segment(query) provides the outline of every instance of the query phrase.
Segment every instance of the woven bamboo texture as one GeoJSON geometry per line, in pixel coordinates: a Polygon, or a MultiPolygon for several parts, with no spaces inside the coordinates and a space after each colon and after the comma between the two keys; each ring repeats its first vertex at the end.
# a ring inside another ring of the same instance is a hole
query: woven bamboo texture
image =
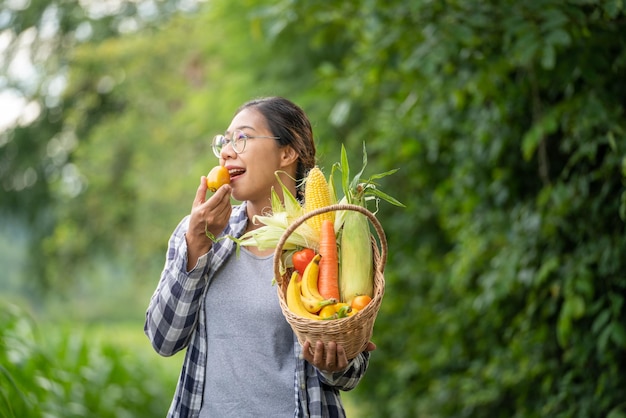
{"type": "Polygon", "coordinates": [[[362,206],[347,204],[335,204],[306,213],[298,218],[285,230],[276,247],[273,260],[275,278],[278,284],[277,288],[280,306],[283,314],[296,335],[301,346],[308,340],[313,347],[317,341],[321,341],[325,344],[332,341],[342,345],[346,353],[348,359],[353,359],[366,348],[368,343],[371,339],[376,318],[382,302],[385,287],[384,270],[387,258],[387,243],[384,231],[376,216],[362,206]],[[373,249],[374,294],[371,302],[354,316],[331,320],[312,320],[295,315],[287,306],[285,294],[292,271],[287,271],[281,274],[281,258],[284,244],[291,234],[304,222],[313,216],[332,211],[345,211],[347,210],[356,211],[365,215],[373,226],[378,238],[378,243],[374,236],[370,236],[373,249]]]}

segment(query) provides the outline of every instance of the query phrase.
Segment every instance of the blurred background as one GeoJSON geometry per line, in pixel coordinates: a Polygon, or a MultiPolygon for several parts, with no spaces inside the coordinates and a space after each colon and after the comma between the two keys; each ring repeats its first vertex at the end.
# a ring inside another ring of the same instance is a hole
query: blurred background
{"type": "Polygon", "coordinates": [[[377,214],[389,238],[385,296],[373,335],[378,346],[361,386],[344,396],[350,417],[626,417],[626,191],[626,2],[622,0],[447,1],[357,0],[337,2],[306,0],[243,0],[3,0],[0,15],[0,417],[165,417],[183,357],[158,358],[143,334],[144,311],[159,278],[169,234],[189,209],[199,180],[217,161],[210,150],[211,135],[223,132],[239,104],[257,96],[282,95],[301,105],[313,121],[320,165],[327,173],[345,144],[353,167],[360,167],[364,141],[369,155],[365,176],[399,168],[397,173],[381,180],[380,189],[404,202],[406,209],[382,202],[377,214]]]}

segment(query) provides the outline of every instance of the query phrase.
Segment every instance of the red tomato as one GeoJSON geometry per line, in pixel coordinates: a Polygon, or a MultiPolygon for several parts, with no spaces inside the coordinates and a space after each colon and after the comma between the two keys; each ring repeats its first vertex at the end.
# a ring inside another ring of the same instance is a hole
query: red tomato
{"type": "Polygon", "coordinates": [[[292,257],[293,264],[295,269],[301,274],[303,274],[305,269],[314,257],[316,253],[312,249],[306,248],[305,249],[295,252],[292,257]]]}

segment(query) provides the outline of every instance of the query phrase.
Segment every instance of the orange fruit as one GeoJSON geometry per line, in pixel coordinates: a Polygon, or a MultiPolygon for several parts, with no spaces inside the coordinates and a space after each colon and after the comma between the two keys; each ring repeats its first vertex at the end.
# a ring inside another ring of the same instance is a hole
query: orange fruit
{"type": "Polygon", "coordinates": [[[208,188],[211,192],[215,192],[220,187],[225,184],[230,184],[230,176],[228,170],[223,166],[216,166],[209,172],[206,178],[206,183],[208,188]]]}
{"type": "Polygon", "coordinates": [[[351,307],[358,310],[362,310],[363,309],[370,303],[372,299],[370,296],[366,295],[358,295],[352,300],[351,305],[351,307]]]}

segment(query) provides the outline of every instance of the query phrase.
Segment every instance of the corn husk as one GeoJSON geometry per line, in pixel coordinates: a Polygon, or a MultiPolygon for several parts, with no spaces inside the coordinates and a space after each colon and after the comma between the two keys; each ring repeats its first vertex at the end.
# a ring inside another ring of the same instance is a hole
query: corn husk
{"type": "MultiPolygon", "coordinates": [[[[303,215],[304,210],[298,201],[281,181],[277,173],[277,177],[281,185],[283,197],[282,201],[274,188],[271,192],[271,212],[263,216],[258,215],[253,218],[253,222],[264,224],[260,228],[250,231],[243,235],[239,241],[240,246],[255,246],[262,250],[266,249],[275,248],[284,232],[293,221],[303,215]]],[[[305,223],[297,228],[289,237],[283,247],[286,250],[294,250],[300,247],[311,248],[316,250],[319,245],[319,233],[305,223]]]]}
{"type": "Polygon", "coordinates": [[[370,240],[369,222],[365,215],[359,212],[353,211],[346,211],[340,241],[340,271],[339,282],[341,301],[351,304],[353,298],[359,295],[367,295],[372,297],[374,285],[373,278],[373,255],[372,244],[370,240]]]}
{"type": "MultiPolygon", "coordinates": [[[[339,254],[340,254],[340,270],[339,281],[341,300],[349,304],[356,295],[364,295],[373,296],[374,285],[373,266],[373,252],[368,219],[362,213],[354,211],[340,211],[337,215],[335,221],[335,229],[341,231],[339,254]]],[[[404,205],[392,197],[380,191],[376,186],[376,180],[391,174],[398,170],[393,170],[371,176],[368,180],[361,179],[367,164],[367,152],[363,144],[363,163],[361,169],[352,178],[345,148],[342,144],[340,164],[332,168],[341,170],[341,184],[344,194],[340,203],[346,203],[366,207],[368,202],[372,202],[377,206],[380,199],[385,200],[395,205],[402,206],[404,205]]]]}

